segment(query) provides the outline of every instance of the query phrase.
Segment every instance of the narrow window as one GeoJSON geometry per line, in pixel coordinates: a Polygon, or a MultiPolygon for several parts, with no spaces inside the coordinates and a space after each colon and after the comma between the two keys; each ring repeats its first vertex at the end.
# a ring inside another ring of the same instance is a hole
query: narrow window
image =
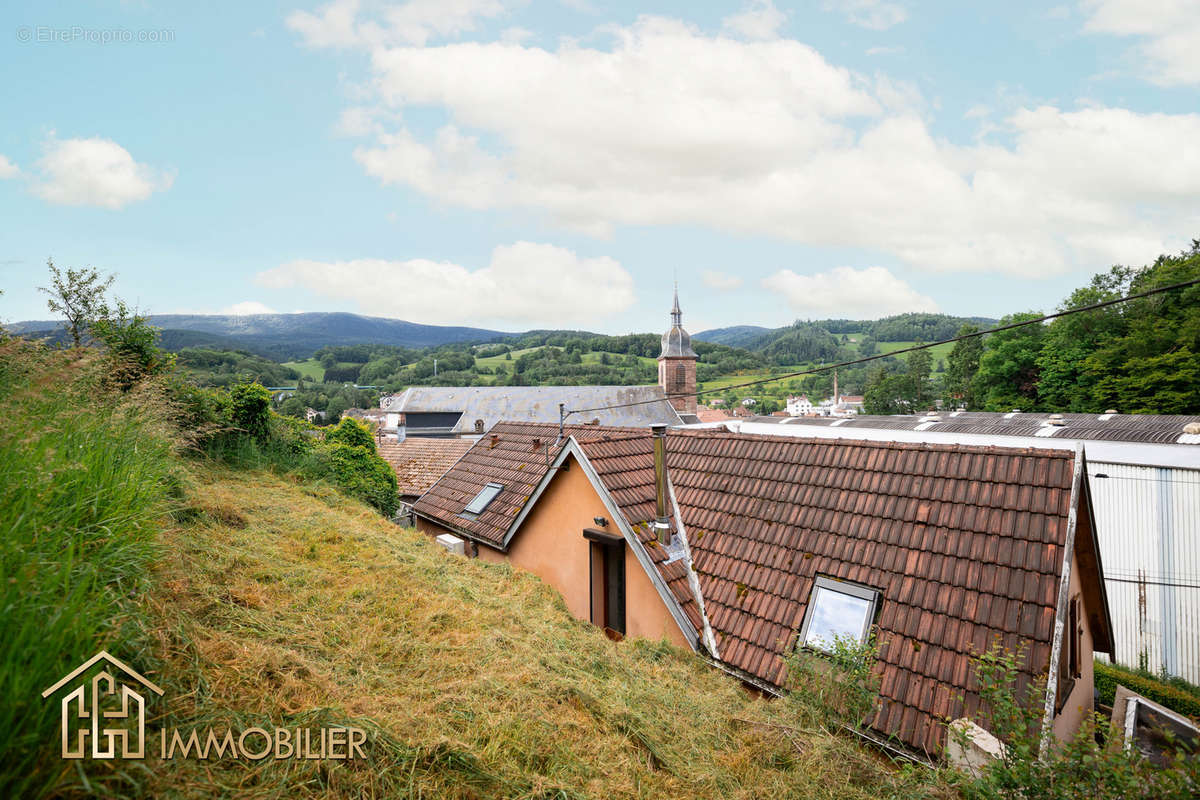
{"type": "Polygon", "coordinates": [[[1069,663],[1070,676],[1075,679],[1080,677],[1081,634],[1080,625],[1080,601],[1077,595],[1070,604],[1069,627],[1070,642],[1069,663]]]}
{"type": "Polygon", "coordinates": [[[685,389],[687,382],[687,371],[684,364],[678,364],[675,369],[675,387],[677,391],[682,391],[685,389]]]}
{"type": "Polygon", "coordinates": [[[471,501],[464,509],[464,514],[470,514],[477,515],[483,512],[499,493],[503,489],[503,485],[496,483],[488,483],[471,501]]]}
{"type": "Polygon", "coordinates": [[[806,613],[801,638],[803,645],[826,651],[831,650],[838,640],[862,644],[867,641],[878,604],[879,594],[876,590],[818,575],[815,582],[806,613]]]}
{"type": "Polygon", "coordinates": [[[593,541],[590,545],[590,579],[591,601],[590,616],[593,623],[603,628],[613,638],[622,638],[626,632],[625,609],[625,581],[624,544],[593,541]]]}

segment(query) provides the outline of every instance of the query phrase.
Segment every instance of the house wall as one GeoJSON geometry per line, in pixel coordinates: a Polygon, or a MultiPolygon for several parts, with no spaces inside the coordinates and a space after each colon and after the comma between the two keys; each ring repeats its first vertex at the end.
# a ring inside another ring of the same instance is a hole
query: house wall
{"type": "MultiPolygon", "coordinates": [[[[583,537],[584,528],[595,527],[594,517],[609,517],[609,513],[581,467],[571,458],[567,462],[570,466],[555,476],[511,542],[507,558],[512,564],[530,570],[560,591],[571,613],[579,619],[590,620],[590,542],[583,537]]],[[[653,638],[665,637],[673,643],[685,647],[690,645],[631,549],[625,546],[626,614],[626,635],[653,638]]],[[[608,529],[616,531],[614,521],[608,529]]],[[[481,556],[487,548],[480,547],[481,556]]]]}
{"type": "MultiPolygon", "coordinates": [[[[1053,733],[1060,741],[1068,739],[1074,735],[1093,708],[1094,692],[1094,675],[1093,660],[1094,642],[1089,620],[1094,613],[1103,613],[1088,604],[1088,598],[1082,591],[1077,560],[1073,554],[1068,599],[1079,597],[1083,598],[1084,612],[1080,621],[1083,627],[1080,655],[1080,677],[1075,680],[1073,688],[1061,711],[1053,723],[1053,733]]],[[[1064,624],[1064,642],[1060,657],[1065,658],[1067,651],[1066,638],[1070,633],[1064,624]]]]}
{"type": "MultiPolygon", "coordinates": [[[[595,527],[594,518],[611,516],[581,468],[573,458],[568,460],[569,468],[557,474],[514,536],[507,553],[482,544],[478,545],[478,558],[495,563],[505,561],[534,573],[560,592],[571,614],[582,620],[590,620],[590,542],[582,536],[584,528],[595,527]]],[[[627,637],[666,638],[675,645],[691,647],[635,555],[627,544],[625,548],[626,614],[626,633],[627,637]]],[[[433,536],[449,531],[437,524],[418,517],[416,528],[433,536]]],[[[608,530],[616,531],[613,521],[608,530]]]]}

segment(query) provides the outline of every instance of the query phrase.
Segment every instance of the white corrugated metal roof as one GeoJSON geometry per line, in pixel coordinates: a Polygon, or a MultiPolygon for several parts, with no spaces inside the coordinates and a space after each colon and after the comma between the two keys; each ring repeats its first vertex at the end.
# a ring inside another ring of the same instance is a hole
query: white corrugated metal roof
{"type": "Polygon", "coordinates": [[[1193,445],[1158,444],[1141,442],[1071,439],[1069,428],[1056,428],[1060,433],[1047,437],[952,432],[898,428],[875,428],[833,423],[822,425],[782,425],[756,419],[710,423],[687,427],[708,427],[726,425],[745,433],[820,438],[858,439],[908,442],[955,443],[1004,447],[1024,447],[1073,449],[1082,440],[1089,460],[1118,463],[1200,469],[1200,447],[1193,445]]]}

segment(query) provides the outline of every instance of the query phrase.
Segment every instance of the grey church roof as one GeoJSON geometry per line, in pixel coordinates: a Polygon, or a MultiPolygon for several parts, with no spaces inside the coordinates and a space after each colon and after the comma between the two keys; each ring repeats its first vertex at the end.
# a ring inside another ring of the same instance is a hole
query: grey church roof
{"type": "Polygon", "coordinates": [[[676,288],[673,308],[671,312],[672,326],[662,337],[662,348],[659,358],[666,358],[685,357],[696,358],[697,356],[690,344],[690,336],[683,328],[681,322],[681,312],[678,297],[678,292],[676,288]]]}
{"type": "Polygon", "coordinates": [[[498,421],[559,422],[559,403],[565,403],[567,410],[580,410],[615,405],[623,407],[570,415],[566,422],[577,425],[598,420],[600,425],[611,426],[645,427],[654,424],[680,425],[683,421],[667,400],[664,390],[656,385],[640,386],[535,386],[413,387],[382,402],[382,410],[405,413],[461,413],[451,432],[458,434],[475,433],[477,420],[483,420],[483,429],[488,430],[498,421]]]}

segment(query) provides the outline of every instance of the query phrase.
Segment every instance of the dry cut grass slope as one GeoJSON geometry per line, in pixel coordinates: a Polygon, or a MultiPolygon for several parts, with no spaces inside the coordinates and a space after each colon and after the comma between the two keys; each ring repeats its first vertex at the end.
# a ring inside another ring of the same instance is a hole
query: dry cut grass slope
{"type": "Polygon", "coordinates": [[[155,724],[225,726],[356,724],[370,733],[366,761],[149,761],[135,782],[142,792],[159,796],[316,797],[745,797],[863,798],[948,796],[941,777],[921,767],[902,769],[849,739],[816,732],[790,737],[764,723],[789,724],[788,705],[755,697],[728,677],[662,641],[610,642],[593,627],[570,617],[556,592],[528,573],[447,555],[419,533],[395,527],[361,505],[322,487],[302,485],[268,474],[213,471],[197,475],[183,522],[165,534],[167,556],[159,568],[149,610],[156,622],[162,660],[157,675],[168,690],[155,724]]]}

